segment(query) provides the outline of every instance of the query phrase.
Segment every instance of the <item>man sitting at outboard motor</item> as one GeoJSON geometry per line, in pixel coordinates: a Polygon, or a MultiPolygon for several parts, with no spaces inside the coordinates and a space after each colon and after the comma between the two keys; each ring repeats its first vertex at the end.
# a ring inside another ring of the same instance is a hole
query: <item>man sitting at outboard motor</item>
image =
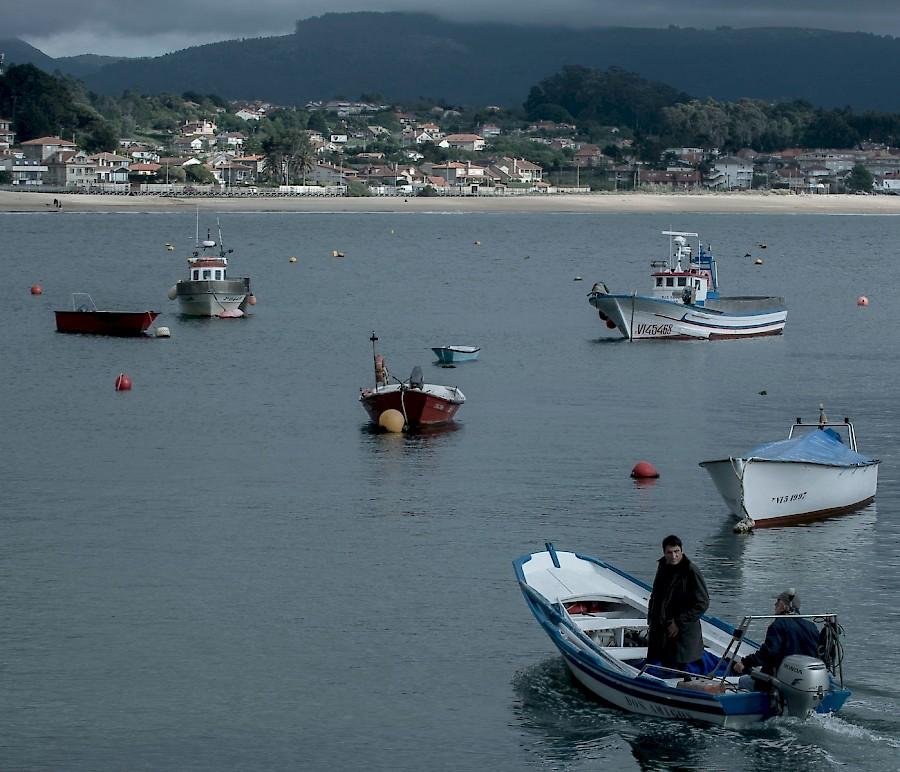
{"type": "MultiPolygon", "coordinates": [[[[753,667],[760,667],[764,673],[774,676],[785,657],[792,655],[803,655],[818,658],[819,629],[810,620],[793,616],[799,613],[800,601],[796,591],[792,588],[775,597],[775,613],[780,617],[772,622],[767,631],[765,639],[759,650],[733,663],[733,671],[739,675],[753,667]]],[[[755,688],[753,679],[749,676],[743,676],[740,680],[739,687],[747,689],[755,688]]]]}

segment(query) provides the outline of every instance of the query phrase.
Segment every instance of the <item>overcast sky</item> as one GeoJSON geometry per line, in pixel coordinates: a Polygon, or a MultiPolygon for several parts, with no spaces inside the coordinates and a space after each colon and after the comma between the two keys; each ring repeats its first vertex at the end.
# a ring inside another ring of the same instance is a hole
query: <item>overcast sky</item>
{"type": "Polygon", "coordinates": [[[90,53],[135,56],[153,56],[199,44],[237,38],[290,34],[296,20],[327,13],[360,10],[431,12],[453,21],[495,21],[576,26],[627,26],[662,27],[670,25],[708,28],[723,25],[738,27],[771,26],[799,26],[900,36],[900,2],[896,0],[553,0],[492,0],[377,0],[369,3],[349,0],[29,0],[11,0],[0,11],[0,37],[19,37],[53,57],[90,53]]]}

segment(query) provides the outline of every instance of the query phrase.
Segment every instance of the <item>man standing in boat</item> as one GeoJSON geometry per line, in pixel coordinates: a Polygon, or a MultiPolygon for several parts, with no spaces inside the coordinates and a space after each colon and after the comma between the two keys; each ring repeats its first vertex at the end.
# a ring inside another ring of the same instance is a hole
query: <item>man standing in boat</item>
{"type": "MultiPolygon", "coordinates": [[[[775,613],[777,617],[768,628],[764,642],[757,651],[733,663],[733,671],[740,675],[751,668],[760,667],[765,674],[775,675],[779,666],[785,657],[792,655],[803,655],[818,658],[819,628],[809,619],[794,616],[800,611],[800,598],[792,587],[775,597],[775,613]]],[[[741,688],[753,689],[752,679],[745,676],[741,680],[741,688]]]]}
{"type": "Polygon", "coordinates": [[[663,666],[680,670],[688,670],[691,664],[702,659],[704,650],[700,618],[709,607],[709,597],[704,578],[700,570],[684,555],[682,542],[677,535],[669,535],[662,541],[663,557],[659,559],[648,608],[649,637],[647,662],[660,662],[663,666]]]}

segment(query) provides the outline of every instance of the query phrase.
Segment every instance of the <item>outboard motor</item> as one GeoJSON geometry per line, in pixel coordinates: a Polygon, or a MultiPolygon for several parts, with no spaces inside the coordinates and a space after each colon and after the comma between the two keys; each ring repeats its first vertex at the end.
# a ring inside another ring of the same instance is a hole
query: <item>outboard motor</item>
{"type": "Polygon", "coordinates": [[[829,673],[824,662],[817,658],[801,655],[790,655],[783,660],[772,683],[781,694],[783,698],[787,715],[804,719],[820,705],[830,687],[829,673]]]}
{"type": "Polygon", "coordinates": [[[420,366],[415,366],[412,371],[409,380],[410,389],[422,389],[424,384],[424,377],[420,366]]]}

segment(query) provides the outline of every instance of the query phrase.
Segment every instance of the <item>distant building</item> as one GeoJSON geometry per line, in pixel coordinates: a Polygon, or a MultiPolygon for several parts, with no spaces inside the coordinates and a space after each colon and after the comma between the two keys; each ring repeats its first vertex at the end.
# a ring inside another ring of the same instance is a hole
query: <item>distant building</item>
{"type": "Polygon", "coordinates": [[[485,145],[485,141],[483,137],[473,134],[452,134],[446,136],[438,143],[441,147],[458,149],[470,151],[480,151],[484,149],[485,145]]]}
{"type": "Polygon", "coordinates": [[[0,118],[0,150],[7,149],[15,144],[15,133],[11,129],[11,121],[8,119],[0,118]]]}
{"type": "Polygon", "coordinates": [[[38,138],[21,143],[20,146],[26,159],[44,162],[52,156],[61,151],[77,151],[77,145],[73,142],[57,137],[51,137],[38,138]]]}
{"type": "Polygon", "coordinates": [[[753,164],[735,156],[727,156],[717,159],[714,163],[706,182],[707,186],[713,189],[720,190],[749,189],[752,187],[753,171],[753,164]]]}

